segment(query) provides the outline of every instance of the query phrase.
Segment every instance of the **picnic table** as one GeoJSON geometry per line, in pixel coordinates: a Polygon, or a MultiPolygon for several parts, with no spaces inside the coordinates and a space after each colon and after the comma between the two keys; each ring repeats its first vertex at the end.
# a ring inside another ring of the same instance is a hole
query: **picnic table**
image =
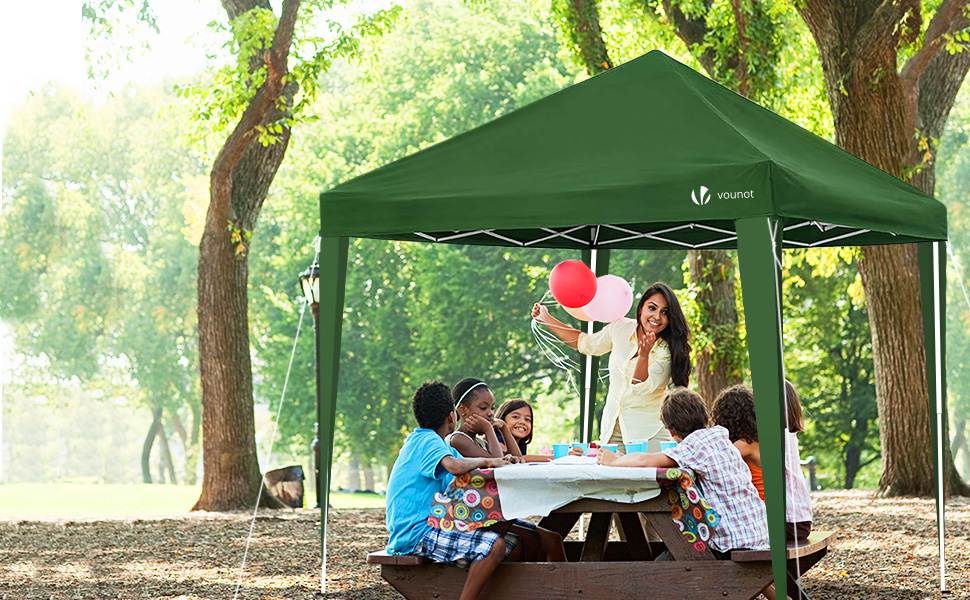
{"type": "MultiPolygon", "coordinates": [[[[772,582],[770,559],[742,562],[715,559],[707,544],[720,519],[693,484],[691,471],[683,469],[626,468],[587,464],[552,464],[514,465],[488,471],[474,471],[455,480],[447,494],[436,498],[429,516],[433,525],[444,528],[470,529],[516,518],[541,515],[540,525],[566,536],[583,513],[591,514],[585,540],[565,542],[568,562],[502,563],[488,582],[481,598],[524,596],[536,600],[577,598],[681,600],[687,598],[753,599],[772,582]],[[609,542],[610,523],[615,514],[622,525],[626,540],[609,542]],[[642,515],[661,537],[661,542],[649,542],[637,515],[642,515]],[[652,560],[666,548],[677,560],[668,562],[652,560]]],[[[458,597],[465,579],[466,571],[415,556],[393,556],[372,552],[367,562],[382,565],[382,576],[408,599],[458,597]]]]}

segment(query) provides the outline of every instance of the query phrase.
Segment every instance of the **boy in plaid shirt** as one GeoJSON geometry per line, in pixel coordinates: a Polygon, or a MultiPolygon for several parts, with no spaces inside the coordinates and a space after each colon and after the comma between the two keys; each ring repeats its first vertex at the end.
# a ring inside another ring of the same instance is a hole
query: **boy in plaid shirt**
{"type": "MultiPolygon", "coordinates": [[[[428,525],[428,519],[435,492],[444,493],[454,476],[464,474],[476,468],[490,468],[510,463],[508,458],[464,458],[443,439],[455,430],[457,419],[453,397],[448,387],[439,381],[422,385],[415,393],[412,404],[413,411],[419,426],[406,439],[392,468],[386,495],[386,526],[390,534],[387,550],[389,554],[414,554],[428,557],[437,562],[449,563],[470,569],[459,600],[475,600],[498,565],[507,557],[514,561],[523,551],[523,545],[531,546],[525,555],[534,554],[541,543],[537,533],[524,530],[502,534],[482,528],[464,532],[442,530],[428,525]],[[523,544],[517,544],[521,535],[527,536],[523,544]]],[[[565,560],[560,537],[557,544],[561,560],[565,560]]]]}
{"type": "Polygon", "coordinates": [[[600,464],[618,466],[671,468],[680,467],[690,469],[708,502],[720,516],[720,522],[714,530],[709,544],[717,559],[729,559],[731,550],[750,549],[769,549],[769,543],[766,510],[751,479],[751,474],[725,428],[720,426],[707,427],[709,420],[706,405],[698,394],[681,386],[670,391],[664,399],[661,409],[661,419],[673,437],[678,442],[677,446],[659,453],[633,453],[622,456],[601,449],[598,458],[600,464]]]}

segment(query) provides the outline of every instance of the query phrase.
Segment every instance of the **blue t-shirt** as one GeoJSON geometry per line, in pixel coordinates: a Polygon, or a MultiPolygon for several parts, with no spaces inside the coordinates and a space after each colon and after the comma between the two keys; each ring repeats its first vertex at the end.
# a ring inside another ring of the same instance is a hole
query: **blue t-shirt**
{"type": "Polygon", "coordinates": [[[427,521],[435,492],[444,492],[453,478],[441,465],[441,460],[447,456],[461,457],[458,451],[448,445],[433,429],[417,428],[406,439],[392,468],[387,487],[386,498],[386,526],[390,534],[387,550],[389,554],[410,554],[420,540],[431,528],[427,521]]]}

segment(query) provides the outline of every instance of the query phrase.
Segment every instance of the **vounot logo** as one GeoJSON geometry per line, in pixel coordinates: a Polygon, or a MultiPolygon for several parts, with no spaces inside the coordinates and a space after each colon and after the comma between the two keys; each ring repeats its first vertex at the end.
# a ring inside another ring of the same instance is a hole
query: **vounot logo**
{"type": "MultiPolygon", "coordinates": [[[[716,192],[715,194],[718,200],[749,199],[754,199],[754,194],[753,190],[746,190],[748,191],[716,192]]],[[[708,203],[712,197],[710,190],[704,186],[700,186],[698,190],[691,190],[691,199],[697,206],[702,206],[708,203]]]]}
{"type": "Polygon", "coordinates": [[[694,203],[699,206],[707,204],[710,200],[710,194],[708,188],[704,186],[700,186],[699,190],[691,190],[691,197],[694,203]]]}

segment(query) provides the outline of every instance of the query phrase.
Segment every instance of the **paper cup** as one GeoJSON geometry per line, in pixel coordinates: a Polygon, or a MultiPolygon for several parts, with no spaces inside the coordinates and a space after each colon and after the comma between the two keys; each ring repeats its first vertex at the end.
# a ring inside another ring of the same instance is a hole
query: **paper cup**
{"type": "Polygon", "coordinates": [[[553,455],[554,459],[561,458],[567,456],[570,448],[569,444],[553,444],[553,455]]]}
{"type": "Polygon", "coordinates": [[[661,452],[675,448],[677,446],[677,442],[661,442],[661,452]]]}

